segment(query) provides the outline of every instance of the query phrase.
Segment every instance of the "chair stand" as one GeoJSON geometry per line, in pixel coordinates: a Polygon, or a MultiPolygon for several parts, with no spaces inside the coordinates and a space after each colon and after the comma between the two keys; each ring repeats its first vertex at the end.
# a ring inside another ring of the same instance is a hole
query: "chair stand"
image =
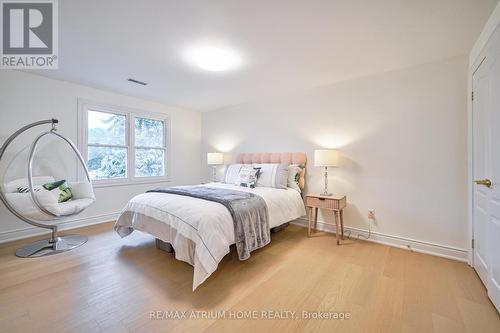
{"type": "Polygon", "coordinates": [[[52,239],[47,239],[39,240],[23,246],[17,248],[15,253],[17,257],[28,258],[45,256],[59,253],[74,249],[82,245],[87,242],[88,238],[86,236],[78,235],[68,235],[64,236],[59,236],[52,239]]]}

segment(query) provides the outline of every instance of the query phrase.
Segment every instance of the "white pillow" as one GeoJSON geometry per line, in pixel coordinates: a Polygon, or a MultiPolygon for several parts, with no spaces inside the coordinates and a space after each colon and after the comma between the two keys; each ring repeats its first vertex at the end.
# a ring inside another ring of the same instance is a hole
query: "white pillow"
{"type": "Polygon", "coordinates": [[[283,189],[287,189],[288,175],[288,165],[284,164],[272,163],[266,163],[262,164],[254,164],[253,166],[256,168],[260,168],[260,172],[257,183],[257,186],[266,187],[270,187],[283,189]]]}
{"type": "Polygon", "coordinates": [[[247,166],[245,166],[241,167],[239,174],[235,183],[235,185],[241,186],[244,187],[254,188],[256,186],[259,172],[261,170],[250,165],[247,166]]]}
{"type": "Polygon", "coordinates": [[[73,195],[73,200],[86,199],[90,199],[94,201],[95,201],[95,195],[93,191],[92,187],[90,183],[86,181],[82,182],[72,182],[68,183],[68,184],[73,195]]]}
{"type": "Polygon", "coordinates": [[[224,182],[228,184],[235,184],[241,168],[242,168],[243,164],[231,164],[226,167],[224,178],[224,182]]]}
{"type": "Polygon", "coordinates": [[[287,185],[288,187],[297,190],[301,194],[301,190],[298,184],[297,179],[297,175],[298,175],[302,172],[302,168],[298,165],[290,165],[289,168],[288,180],[287,185]]]}

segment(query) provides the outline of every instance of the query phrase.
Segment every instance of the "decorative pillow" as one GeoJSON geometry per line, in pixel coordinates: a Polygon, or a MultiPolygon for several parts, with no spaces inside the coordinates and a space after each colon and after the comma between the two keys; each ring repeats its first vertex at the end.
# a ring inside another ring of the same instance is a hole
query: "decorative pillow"
{"type": "Polygon", "coordinates": [[[71,190],[73,196],[72,198],[73,200],[82,199],[90,199],[95,202],[95,195],[93,191],[91,183],[90,183],[86,181],[81,181],[79,182],[69,182],[68,184],[71,190]]]}
{"type": "Polygon", "coordinates": [[[59,180],[61,181],[57,181],[49,183],[43,184],[42,187],[47,190],[52,192],[56,191],[59,203],[65,202],[71,199],[72,199],[73,196],[71,191],[65,180],[59,180]]]}
{"type": "Polygon", "coordinates": [[[299,186],[299,180],[304,167],[303,165],[293,164],[289,166],[289,171],[287,185],[288,187],[297,190],[300,194],[301,190],[299,186]]]}
{"type": "MultiPolygon", "coordinates": [[[[26,186],[21,186],[17,188],[17,192],[20,193],[28,193],[30,192],[30,188],[26,186]]],[[[41,188],[39,187],[34,187],[33,190],[35,192],[37,192],[41,190],[41,188]]]]}
{"type": "Polygon", "coordinates": [[[231,164],[226,167],[224,177],[224,182],[230,184],[235,184],[239,174],[241,167],[242,169],[243,164],[231,164]]]}
{"type": "MultiPolygon", "coordinates": [[[[7,193],[18,193],[17,188],[20,187],[28,187],[28,179],[26,178],[22,178],[20,179],[16,179],[5,184],[3,188],[6,194],[7,193]]],[[[42,176],[38,177],[33,177],[33,185],[37,187],[41,186],[41,185],[46,183],[55,181],[54,177],[48,176],[42,176]]]]}
{"type": "Polygon", "coordinates": [[[257,182],[257,186],[278,188],[283,189],[287,188],[289,170],[288,165],[284,164],[272,163],[266,163],[262,164],[254,164],[254,167],[261,169],[259,177],[257,182]]]}
{"type": "Polygon", "coordinates": [[[255,188],[260,172],[260,168],[255,168],[251,166],[243,166],[241,168],[236,181],[235,184],[244,187],[255,188]]]}

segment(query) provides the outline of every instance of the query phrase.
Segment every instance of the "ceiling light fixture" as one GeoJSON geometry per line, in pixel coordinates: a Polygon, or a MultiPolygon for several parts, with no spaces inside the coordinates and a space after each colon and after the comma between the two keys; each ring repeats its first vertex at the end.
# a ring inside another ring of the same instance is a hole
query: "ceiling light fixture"
{"type": "Polygon", "coordinates": [[[242,59],[236,52],[231,49],[213,46],[198,46],[190,49],[187,53],[187,58],[199,67],[208,71],[225,71],[239,67],[242,63],[242,59]]]}

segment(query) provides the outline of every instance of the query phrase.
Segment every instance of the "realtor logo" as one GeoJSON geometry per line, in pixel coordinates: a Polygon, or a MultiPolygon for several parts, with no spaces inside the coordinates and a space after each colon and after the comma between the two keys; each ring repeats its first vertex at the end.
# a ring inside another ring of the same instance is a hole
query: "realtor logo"
{"type": "Polygon", "coordinates": [[[2,25],[1,40],[1,62],[0,67],[6,69],[57,69],[58,64],[57,47],[58,40],[57,11],[57,0],[34,0],[30,1],[8,0],[0,0],[2,25]]]}

